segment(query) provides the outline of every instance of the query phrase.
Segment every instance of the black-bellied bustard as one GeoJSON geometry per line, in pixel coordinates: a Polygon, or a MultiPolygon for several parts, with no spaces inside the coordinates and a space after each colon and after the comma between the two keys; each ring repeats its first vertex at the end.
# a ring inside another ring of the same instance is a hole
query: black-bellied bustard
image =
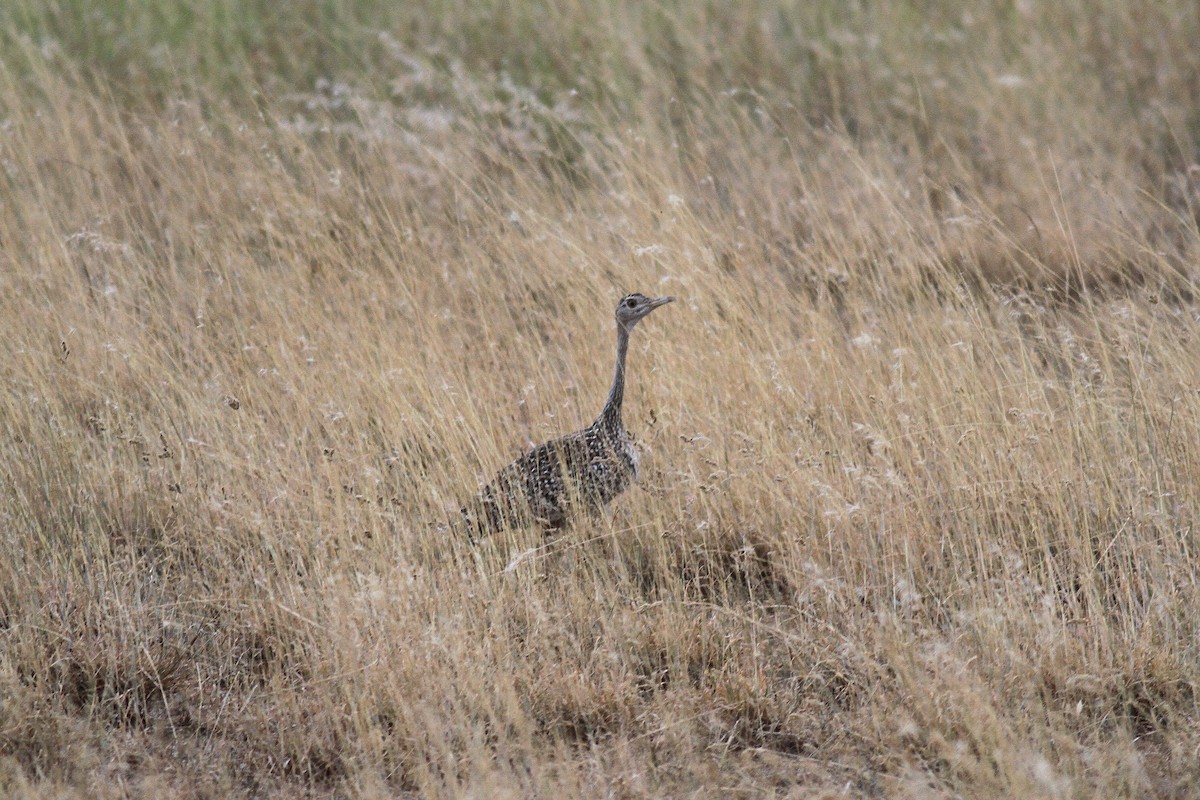
{"type": "Polygon", "coordinates": [[[586,428],[547,442],[529,451],[499,471],[495,477],[461,512],[471,533],[492,533],[505,528],[535,524],[552,529],[563,528],[579,511],[594,514],[627,488],[637,478],[639,458],[635,443],[625,428],[621,416],[626,374],[626,359],[630,334],[637,323],[655,309],[672,301],[673,297],[650,298],[636,292],[622,297],[615,311],[617,338],[616,364],[611,388],[600,415],[586,428]]]}

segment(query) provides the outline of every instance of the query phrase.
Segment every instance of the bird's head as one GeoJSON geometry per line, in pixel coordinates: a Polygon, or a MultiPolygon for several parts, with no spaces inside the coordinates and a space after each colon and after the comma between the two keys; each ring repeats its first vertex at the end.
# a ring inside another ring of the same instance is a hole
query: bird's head
{"type": "Polygon", "coordinates": [[[676,298],[670,296],[651,298],[636,292],[625,296],[620,300],[616,308],[615,315],[618,324],[630,331],[639,321],[655,309],[672,301],[676,298]]]}

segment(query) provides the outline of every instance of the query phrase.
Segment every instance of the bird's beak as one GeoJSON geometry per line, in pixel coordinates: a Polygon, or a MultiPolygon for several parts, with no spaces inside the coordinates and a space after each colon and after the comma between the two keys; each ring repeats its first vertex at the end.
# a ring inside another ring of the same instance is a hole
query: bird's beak
{"type": "Polygon", "coordinates": [[[673,302],[676,298],[672,296],[657,297],[650,301],[650,309],[652,310],[668,303],[673,302]]]}

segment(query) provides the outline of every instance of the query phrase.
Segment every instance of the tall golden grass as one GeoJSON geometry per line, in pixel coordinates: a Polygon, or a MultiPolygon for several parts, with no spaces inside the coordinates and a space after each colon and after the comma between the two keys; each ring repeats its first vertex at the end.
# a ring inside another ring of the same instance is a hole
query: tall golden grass
{"type": "MultiPolygon", "coordinates": [[[[199,87],[140,106],[44,45],[11,57],[0,81],[0,404],[0,793],[8,796],[701,797],[1178,797],[1197,796],[1200,452],[1196,282],[1200,210],[1193,11],[1163,3],[1143,18],[1108,7],[1089,34],[1070,5],[1067,47],[1046,16],[1002,26],[1004,8],[964,22],[934,16],[920,49],[889,35],[913,10],[859,14],[850,33],[813,42],[805,58],[827,94],[806,99],[719,84],[722,29],[679,11],[677,75],[632,47],[623,100],[528,90],[510,77],[409,54],[392,62],[393,98],[335,80],[242,102],[199,87]],[[522,448],[591,421],[611,376],[614,301],[629,290],[679,296],[635,332],[625,419],[644,444],[642,483],[599,518],[546,542],[537,531],[513,531],[472,548],[445,527],[456,506],[522,448]],[[961,26],[988,42],[975,62],[933,58],[961,26]],[[860,54],[825,72],[826,47],[860,54]]],[[[728,52],[740,57],[777,40],[761,18],[730,27],[728,52]]],[[[775,50],[739,68],[788,63],[775,50]]],[[[558,19],[564,43],[587,41],[558,19]]]]}

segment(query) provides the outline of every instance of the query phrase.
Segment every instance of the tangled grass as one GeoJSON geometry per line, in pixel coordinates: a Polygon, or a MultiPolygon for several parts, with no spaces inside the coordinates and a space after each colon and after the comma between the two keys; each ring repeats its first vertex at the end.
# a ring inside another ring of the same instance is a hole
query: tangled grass
{"type": "Polygon", "coordinates": [[[1196,267],[1200,260],[1199,19],[1189,3],[1163,3],[1138,16],[1115,4],[988,7],[973,17],[944,10],[798,8],[765,0],[725,10],[607,3],[542,16],[483,5],[459,21],[450,4],[423,4],[428,26],[370,3],[296,31],[259,9],[225,30],[217,1],[203,29],[159,4],[127,4],[113,46],[75,54],[70,2],[7,11],[0,83],[0,375],[0,794],[29,796],[682,797],[1194,797],[1200,780],[1197,526],[1200,492],[1196,267]],[[445,532],[446,513],[519,450],[593,418],[611,375],[611,304],[627,289],[680,297],[640,327],[632,345],[626,422],[643,442],[643,482],[611,511],[552,540],[517,530],[473,548],[445,532]],[[322,76],[305,75],[280,36],[301,52],[337,41],[322,76]],[[370,47],[348,53],[368,20],[370,47]]]}

